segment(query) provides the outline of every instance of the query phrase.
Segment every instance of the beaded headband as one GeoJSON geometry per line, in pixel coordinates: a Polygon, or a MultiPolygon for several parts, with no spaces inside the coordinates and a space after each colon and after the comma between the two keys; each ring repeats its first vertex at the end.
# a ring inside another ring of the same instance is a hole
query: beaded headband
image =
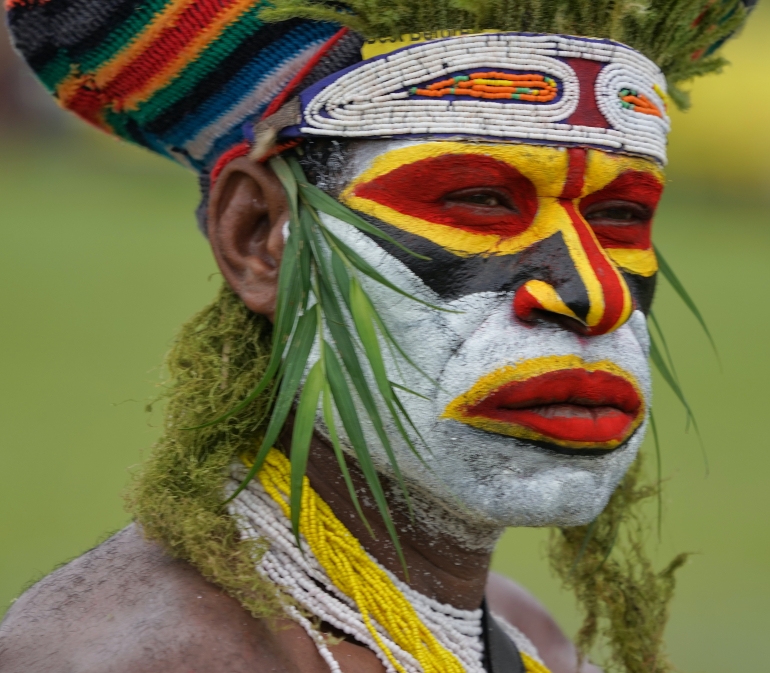
{"type": "Polygon", "coordinates": [[[666,164],[666,139],[671,126],[666,110],[666,80],[659,68],[641,53],[614,41],[567,36],[517,33],[482,33],[456,36],[412,45],[370,58],[323,79],[300,94],[297,124],[282,129],[280,137],[323,136],[354,138],[464,138],[570,146],[579,145],[644,156],[666,164]]]}

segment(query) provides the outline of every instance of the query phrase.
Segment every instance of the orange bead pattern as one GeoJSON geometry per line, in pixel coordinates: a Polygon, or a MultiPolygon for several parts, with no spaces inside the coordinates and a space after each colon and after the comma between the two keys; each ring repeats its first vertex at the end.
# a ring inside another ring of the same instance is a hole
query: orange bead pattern
{"type": "Polygon", "coordinates": [[[462,95],[485,99],[506,99],[545,103],[554,100],[559,92],[557,82],[552,78],[539,74],[512,74],[494,71],[473,73],[469,75],[460,75],[431,84],[424,88],[413,87],[409,92],[413,95],[436,97],[443,97],[447,95],[462,95]]]}

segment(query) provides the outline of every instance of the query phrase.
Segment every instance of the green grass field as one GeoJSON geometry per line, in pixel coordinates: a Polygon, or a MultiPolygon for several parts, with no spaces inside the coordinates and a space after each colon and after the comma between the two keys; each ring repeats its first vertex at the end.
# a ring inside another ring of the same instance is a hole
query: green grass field
{"type": "MultiPolygon", "coordinates": [[[[88,142],[33,146],[5,144],[0,160],[0,223],[4,237],[0,253],[2,386],[0,397],[0,606],[5,606],[29,583],[127,523],[120,496],[131,470],[158,433],[159,415],[144,411],[160,378],[159,364],[177,326],[213,296],[219,282],[204,240],[197,234],[191,212],[197,195],[191,176],[143,153],[88,136],[88,142]]],[[[669,192],[656,225],[658,243],[700,303],[718,342],[724,370],[722,374],[696,323],[664,284],[656,308],[667,330],[681,376],[699,418],[712,470],[707,479],[695,437],[684,434],[684,414],[664,385],[657,385],[655,407],[662,429],[667,490],[663,543],[650,542],[661,562],[680,550],[698,552],[682,574],[669,634],[670,652],[680,669],[692,673],[721,673],[726,670],[761,670],[770,653],[765,633],[770,623],[766,607],[770,600],[767,473],[770,469],[767,428],[770,326],[770,231],[767,209],[741,201],[697,199],[675,186],[669,192]]],[[[524,583],[545,601],[569,630],[578,625],[572,602],[551,578],[542,557],[545,530],[510,531],[495,558],[495,567],[524,583]]]]}

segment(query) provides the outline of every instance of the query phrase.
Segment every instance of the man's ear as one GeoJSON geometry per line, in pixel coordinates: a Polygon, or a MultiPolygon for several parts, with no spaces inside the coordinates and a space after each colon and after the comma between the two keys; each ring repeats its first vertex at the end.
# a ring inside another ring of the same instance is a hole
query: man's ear
{"type": "Polygon", "coordinates": [[[289,206],[282,185],[270,168],[243,157],[230,162],[221,172],[210,194],[208,216],[208,237],[218,265],[227,282],[249,309],[272,320],[275,313],[278,275],[284,247],[284,225],[289,221],[289,206]]]}

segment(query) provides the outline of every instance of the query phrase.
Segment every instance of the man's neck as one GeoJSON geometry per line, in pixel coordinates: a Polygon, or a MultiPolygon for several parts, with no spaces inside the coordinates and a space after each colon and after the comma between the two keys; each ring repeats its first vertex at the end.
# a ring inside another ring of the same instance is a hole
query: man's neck
{"type": "Polygon", "coordinates": [[[321,438],[315,436],[312,443],[307,472],[311,485],[331,508],[338,518],[378,562],[423,595],[460,609],[470,610],[479,608],[482,602],[493,547],[501,531],[497,529],[479,530],[415,493],[410,493],[414,516],[410,516],[399,487],[388,478],[381,476],[383,487],[388,495],[392,515],[409,571],[408,581],[393,544],[361,474],[352,461],[348,463],[360,504],[375,536],[369,533],[357,513],[333,452],[321,438]]]}

